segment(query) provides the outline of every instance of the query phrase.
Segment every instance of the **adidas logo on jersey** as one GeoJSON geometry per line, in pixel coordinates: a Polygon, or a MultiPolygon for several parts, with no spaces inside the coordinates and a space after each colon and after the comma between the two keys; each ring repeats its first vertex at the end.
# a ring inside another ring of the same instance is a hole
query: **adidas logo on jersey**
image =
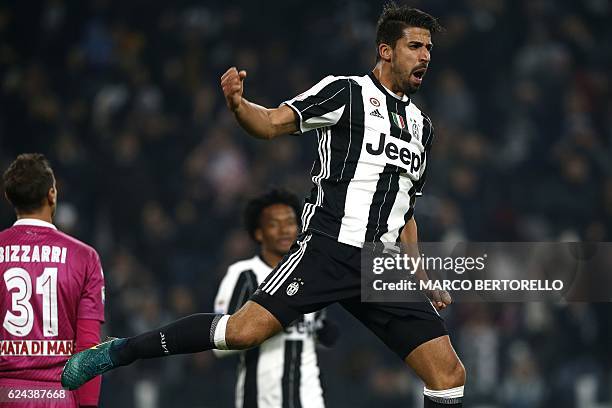
{"type": "Polygon", "coordinates": [[[384,116],[380,113],[378,109],[376,109],[370,113],[370,115],[378,118],[384,119],[384,116]]]}

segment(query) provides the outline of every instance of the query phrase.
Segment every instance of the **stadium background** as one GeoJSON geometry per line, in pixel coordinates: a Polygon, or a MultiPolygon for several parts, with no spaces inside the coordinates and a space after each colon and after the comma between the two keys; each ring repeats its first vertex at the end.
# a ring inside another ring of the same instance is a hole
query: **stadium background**
{"type": "MultiPolygon", "coordinates": [[[[252,254],[254,248],[241,226],[241,212],[246,199],[273,184],[286,186],[303,196],[310,187],[308,174],[315,152],[313,134],[265,143],[248,138],[226,110],[217,79],[231,64],[248,70],[246,97],[270,107],[303,91],[327,74],[364,74],[374,65],[374,27],[381,3],[362,0],[311,2],[293,0],[261,2],[187,1],[77,1],[49,0],[0,3],[0,160],[3,170],[19,152],[41,151],[50,158],[58,176],[61,201],[56,221],[60,228],[95,246],[102,256],[107,282],[107,334],[124,336],[140,332],[189,313],[210,310],[217,285],[229,263],[252,254]]],[[[411,1],[440,18],[449,31],[435,40],[432,64],[417,102],[432,118],[436,128],[430,178],[416,211],[422,240],[527,241],[586,240],[609,241],[612,234],[612,126],[610,1],[603,0],[474,0],[452,1],[411,1]]],[[[445,314],[456,345],[468,371],[467,407],[594,407],[612,402],[612,318],[610,304],[515,304],[456,304],[445,314]]],[[[234,360],[216,361],[211,352],[142,363],[106,375],[101,398],[104,407],[229,407],[233,403],[234,360]]],[[[354,321],[334,308],[331,313],[344,329],[339,346],[319,354],[330,407],[419,406],[421,386],[381,344],[354,321]]],[[[9,226],[15,218],[7,204],[0,205],[1,226],[9,226]]]]}

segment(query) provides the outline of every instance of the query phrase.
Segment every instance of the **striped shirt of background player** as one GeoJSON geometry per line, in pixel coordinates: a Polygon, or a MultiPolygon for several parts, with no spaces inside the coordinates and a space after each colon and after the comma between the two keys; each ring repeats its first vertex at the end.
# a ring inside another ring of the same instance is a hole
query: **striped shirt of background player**
{"type": "MultiPolygon", "coordinates": [[[[236,408],[324,408],[323,391],[320,383],[314,331],[316,319],[320,317],[320,312],[305,315],[302,319],[268,340],[258,347],[244,352],[213,350],[218,357],[240,353],[240,359],[236,391],[236,408]]],[[[236,312],[249,298],[259,285],[272,270],[258,255],[247,260],[240,261],[230,266],[221,284],[215,300],[215,312],[224,314],[236,312]]]]}
{"type": "Polygon", "coordinates": [[[433,140],[433,129],[430,119],[425,115],[406,97],[400,98],[384,88],[373,75],[346,77],[328,76],[304,93],[284,103],[294,109],[299,117],[299,133],[316,130],[318,145],[318,154],[311,172],[314,186],[306,200],[302,216],[303,229],[321,233],[347,244],[360,247],[367,241],[397,242],[404,223],[412,217],[415,197],[421,193],[425,178],[426,161],[433,140]],[[404,146],[410,145],[420,153],[421,168],[418,174],[412,174],[391,163],[384,157],[375,157],[367,152],[366,145],[378,146],[381,133],[401,141],[404,146]]]}

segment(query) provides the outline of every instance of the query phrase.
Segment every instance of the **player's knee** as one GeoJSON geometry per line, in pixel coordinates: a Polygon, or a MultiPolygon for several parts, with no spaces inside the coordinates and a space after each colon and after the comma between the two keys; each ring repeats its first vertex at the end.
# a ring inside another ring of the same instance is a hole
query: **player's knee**
{"type": "Polygon", "coordinates": [[[227,344],[233,349],[237,349],[242,350],[247,349],[258,346],[265,340],[261,336],[254,332],[240,332],[231,337],[227,340],[227,344]]]}
{"type": "Polygon", "coordinates": [[[466,377],[466,371],[462,363],[458,358],[453,363],[449,364],[445,367],[441,368],[438,373],[431,382],[433,384],[426,384],[427,388],[434,390],[444,390],[462,386],[465,385],[466,377]]]}
{"type": "Polygon", "coordinates": [[[234,335],[226,337],[226,342],[230,349],[238,350],[242,350],[247,349],[258,346],[261,343],[255,335],[248,333],[235,333],[234,335]]]}
{"type": "Polygon", "coordinates": [[[232,349],[247,349],[258,346],[265,341],[267,337],[265,333],[262,332],[261,327],[245,319],[241,319],[236,315],[232,315],[228,322],[225,339],[226,339],[226,344],[232,349]]]}
{"type": "Polygon", "coordinates": [[[451,375],[452,382],[451,387],[451,388],[465,385],[466,379],[466,371],[464,366],[461,361],[457,359],[454,369],[451,375]]]}

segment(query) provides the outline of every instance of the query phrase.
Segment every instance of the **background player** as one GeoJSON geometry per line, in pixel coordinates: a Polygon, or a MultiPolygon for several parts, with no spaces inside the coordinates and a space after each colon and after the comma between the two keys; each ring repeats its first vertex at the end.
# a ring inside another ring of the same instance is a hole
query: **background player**
{"type": "MultiPolygon", "coordinates": [[[[317,341],[326,346],[331,346],[337,338],[337,328],[323,317],[323,311],[304,315],[277,335],[264,342],[261,346],[241,353],[236,390],[236,408],[280,408],[289,406],[302,407],[324,407],[323,391],[320,381],[316,345],[317,341]]],[[[251,258],[237,262],[230,266],[220,286],[215,302],[215,313],[230,314],[237,312],[288,251],[296,239],[299,226],[298,218],[301,208],[298,197],[286,190],[272,190],[248,202],[245,212],[246,228],[251,238],[259,244],[259,254],[251,258]]],[[[218,357],[233,355],[235,351],[213,350],[218,357]]]]}
{"type": "Polygon", "coordinates": [[[76,392],[67,391],[61,388],[59,380],[62,367],[72,353],[99,343],[101,324],[104,320],[104,280],[99,258],[94,249],[59,231],[52,223],[58,196],[53,170],[42,154],[22,154],[10,165],[3,178],[5,195],[16,211],[17,220],[12,227],[0,233],[0,321],[0,402],[13,402],[10,407],[93,407],[98,405],[101,379],[94,379],[76,392]],[[40,389],[49,389],[50,393],[42,395],[40,389]]]}
{"type": "MultiPolygon", "coordinates": [[[[430,62],[431,35],[441,29],[435,18],[419,10],[388,4],[379,18],[377,30],[377,62],[372,72],[360,77],[327,77],[309,90],[271,110],[248,101],[243,96],[243,83],[247,73],[231,67],[221,78],[221,84],[229,107],[242,127],[255,137],[269,140],[281,135],[317,130],[319,155],[313,168],[313,189],[302,214],[303,233],[295,246],[243,307],[234,315],[195,314],[156,330],[126,339],[118,339],[72,357],[62,374],[62,383],[73,389],[90,378],[118,366],[129,364],[138,359],[201,351],[209,349],[246,349],[258,345],[287,326],[300,315],[318,310],[337,301],[369,329],[415,371],[425,384],[424,395],[425,407],[462,407],[465,370],[454,350],[442,319],[429,301],[406,303],[361,303],[361,248],[364,242],[387,242],[418,243],[417,225],[414,216],[415,197],[421,193],[433,136],[433,127],[429,118],[416,107],[408,96],[419,89],[430,62]]],[[[438,292],[434,298],[435,308],[442,309],[452,302],[447,292],[438,292]]]]}

